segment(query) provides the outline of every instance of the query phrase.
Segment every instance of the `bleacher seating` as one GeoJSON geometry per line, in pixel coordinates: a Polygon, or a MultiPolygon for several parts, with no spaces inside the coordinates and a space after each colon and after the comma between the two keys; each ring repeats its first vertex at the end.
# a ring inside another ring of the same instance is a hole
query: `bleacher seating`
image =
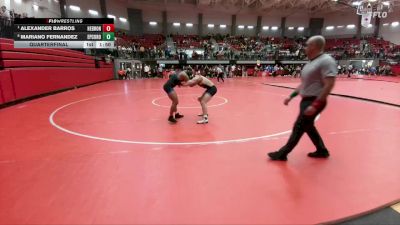
{"type": "Polygon", "coordinates": [[[146,34],[142,36],[132,36],[120,35],[119,37],[131,43],[136,43],[145,48],[153,48],[154,46],[158,46],[163,44],[165,42],[165,38],[163,35],[159,34],[146,34]]]}
{"type": "Polygon", "coordinates": [[[82,52],[66,49],[54,49],[14,48],[13,40],[7,39],[0,39],[0,104],[51,92],[89,84],[112,79],[113,75],[113,70],[112,65],[99,61],[96,69],[95,57],[86,55],[82,52]]]}
{"type": "Polygon", "coordinates": [[[200,48],[201,46],[201,41],[200,43],[201,38],[199,36],[195,35],[174,35],[173,37],[173,41],[175,42],[177,47],[180,48],[188,49],[191,48],[200,48]]]}

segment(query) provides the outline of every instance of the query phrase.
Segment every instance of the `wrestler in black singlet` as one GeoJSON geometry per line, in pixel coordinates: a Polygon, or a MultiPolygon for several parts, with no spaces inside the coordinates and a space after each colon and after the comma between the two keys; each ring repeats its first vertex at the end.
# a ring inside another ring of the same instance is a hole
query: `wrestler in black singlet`
{"type": "Polygon", "coordinates": [[[181,85],[181,81],[179,79],[177,74],[175,73],[173,74],[169,77],[169,80],[165,83],[163,87],[164,91],[168,94],[172,92],[173,90],[174,92],[174,87],[178,85],[179,86],[181,85]]]}
{"type": "Polygon", "coordinates": [[[217,89],[215,85],[211,86],[209,86],[204,84],[200,84],[198,85],[206,89],[205,93],[203,94],[208,93],[212,96],[213,96],[217,93],[217,89]]]}

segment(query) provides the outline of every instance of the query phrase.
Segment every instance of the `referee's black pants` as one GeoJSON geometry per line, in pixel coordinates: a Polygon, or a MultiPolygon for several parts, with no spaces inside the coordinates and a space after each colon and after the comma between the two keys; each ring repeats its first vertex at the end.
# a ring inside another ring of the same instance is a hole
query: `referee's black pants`
{"type": "Polygon", "coordinates": [[[303,97],[300,104],[300,112],[294,125],[292,131],[291,135],[287,143],[279,150],[286,155],[290,153],[298,143],[304,133],[308,135],[318,151],[327,151],[323,141],[319,133],[314,125],[314,121],[318,114],[324,109],[326,105],[325,105],[320,109],[312,116],[308,116],[304,115],[304,112],[308,106],[310,106],[317,97],[303,97]]]}

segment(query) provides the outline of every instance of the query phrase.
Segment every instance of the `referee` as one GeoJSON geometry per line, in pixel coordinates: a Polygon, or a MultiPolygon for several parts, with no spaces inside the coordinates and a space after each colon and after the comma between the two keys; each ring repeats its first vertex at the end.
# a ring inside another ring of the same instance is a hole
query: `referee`
{"type": "Polygon", "coordinates": [[[324,36],[313,36],[308,39],[305,51],[310,61],[305,65],[301,72],[301,83],[289,97],[284,100],[284,104],[287,105],[291,100],[293,98],[299,94],[302,98],[300,105],[300,112],[295,123],[290,137],[287,143],[279,151],[267,153],[272,160],[286,161],[288,155],[298,143],[303,134],[305,133],[309,136],[316,148],[315,152],[308,153],[308,157],[319,158],[325,158],[329,157],[329,153],[319,133],[314,125],[314,121],[317,115],[323,111],[327,103],[327,98],[333,88],[335,81],[335,77],[337,74],[337,66],[335,60],[329,55],[324,53],[325,41],[324,36]]]}

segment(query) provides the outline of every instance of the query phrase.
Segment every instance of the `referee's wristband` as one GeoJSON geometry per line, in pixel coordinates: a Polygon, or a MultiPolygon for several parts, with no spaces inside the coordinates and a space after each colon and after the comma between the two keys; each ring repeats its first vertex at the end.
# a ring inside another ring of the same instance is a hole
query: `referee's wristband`
{"type": "Polygon", "coordinates": [[[299,94],[297,93],[299,92],[295,91],[290,94],[290,98],[293,98],[297,96],[299,94]]]}

